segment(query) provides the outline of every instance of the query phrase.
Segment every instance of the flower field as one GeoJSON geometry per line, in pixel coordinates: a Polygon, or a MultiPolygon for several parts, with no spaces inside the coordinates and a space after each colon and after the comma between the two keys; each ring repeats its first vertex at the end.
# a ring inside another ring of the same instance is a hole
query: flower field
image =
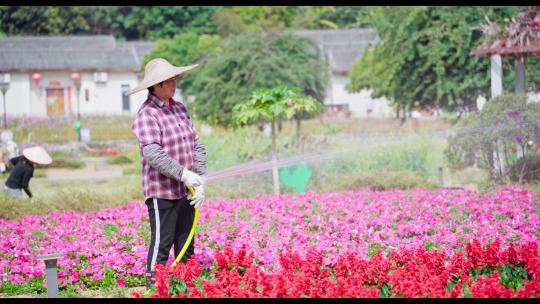
{"type": "MultiPolygon", "coordinates": [[[[403,296],[407,297],[426,296],[477,297],[490,296],[537,296],[539,291],[540,263],[538,248],[540,241],[540,208],[536,193],[512,185],[487,194],[470,191],[439,190],[379,191],[362,190],[336,193],[307,193],[295,195],[262,196],[252,199],[218,200],[206,202],[200,212],[198,232],[196,236],[196,260],[171,270],[161,269],[158,279],[158,289],[153,296],[285,296],[289,297],[308,296],[403,296]]],[[[39,216],[27,216],[20,220],[0,220],[0,268],[4,273],[0,292],[44,291],[44,264],[36,259],[36,254],[60,252],[66,256],[59,260],[59,281],[61,289],[99,288],[109,286],[143,286],[149,231],[146,207],[142,202],[133,202],[128,205],[95,212],[69,212],[39,216]]]]}

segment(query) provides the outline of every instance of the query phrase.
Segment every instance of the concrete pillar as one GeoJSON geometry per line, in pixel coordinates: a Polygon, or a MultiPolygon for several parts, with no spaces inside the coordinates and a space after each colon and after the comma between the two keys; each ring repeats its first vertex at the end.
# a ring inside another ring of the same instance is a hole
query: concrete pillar
{"type": "MultiPolygon", "coordinates": [[[[491,99],[501,94],[503,89],[502,80],[503,75],[502,66],[502,60],[500,55],[493,55],[491,58],[491,99]]],[[[501,140],[496,140],[494,143],[493,157],[494,163],[494,170],[497,172],[505,172],[505,167],[504,158],[502,157],[504,152],[503,147],[501,140]]]]}
{"type": "Polygon", "coordinates": [[[515,93],[518,94],[525,94],[526,92],[525,79],[526,76],[525,71],[525,58],[524,56],[520,56],[515,59],[516,80],[515,81],[515,93]]]}
{"type": "Polygon", "coordinates": [[[503,85],[502,84],[502,78],[503,74],[502,67],[502,60],[500,55],[493,55],[491,58],[491,98],[495,97],[501,94],[502,94],[503,85]]]}

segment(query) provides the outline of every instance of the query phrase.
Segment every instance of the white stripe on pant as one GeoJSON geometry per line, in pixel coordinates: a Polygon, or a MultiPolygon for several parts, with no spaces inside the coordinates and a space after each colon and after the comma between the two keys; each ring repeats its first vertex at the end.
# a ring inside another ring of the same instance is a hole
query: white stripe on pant
{"type": "Polygon", "coordinates": [[[159,210],[156,198],[153,198],[153,204],[155,212],[156,225],[155,234],[155,241],[150,268],[152,270],[154,270],[155,266],[156,258],[157,258],[160,241],[160,228],[161,226],[159,214],[159,210]]]}

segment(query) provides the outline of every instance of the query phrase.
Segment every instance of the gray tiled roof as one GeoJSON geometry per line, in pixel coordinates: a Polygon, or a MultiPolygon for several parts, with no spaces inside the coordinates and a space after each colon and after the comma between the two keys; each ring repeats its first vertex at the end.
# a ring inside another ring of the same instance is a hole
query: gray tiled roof
{"type": "Polygon", "coordinates": [[[139,71],[141,58],[156,44],[152,42],[116,42],[113,36],[28,36],[26,37],[12,37],[0,38],[0,70],[5,71],[61,70],[88,70],[111,71],[139,71]]]}
{"type": "Polygon", "coordinates": [[[134,48],[136,55],[137,60],[138,58],[138,63],[139,67],[141,62],[145,55],[149,54],[156,45],[156,42],[150,41],[131,41],[129,42],[118,42],[118,46],[121,47],[121,46],[132,47],[134,48]]]}
{"type": "MultiPolygon", "coordinates": [[[[147,41],[121,42],[115,40],[113,36],[105,36],[42,36],[8,37],[0,38],[0,71],[66,70],[119,70],[140,71],[140,63],[143,57],[150,52],[155,45],[155,42],[147,41]]],[[[309,30],[295,31],[297,35],[313,39],[320,47],[329,61],[332,71],[337,72],[346,72],[350,71],[354,62],[361,57],[366,48],[379,42],[373,29],[348,29],[346,30],[309,30]]]]}
{"type": "Polygon", "coordinates": [[[25,48],[33,49],[37,48],[44,49],[82,49],[90,47],[98,49],[101,48],[111,49],[116,47],[116,43],[113,36],[98,35],[88,36],[15,36],[0,38],[0,49],[8,48],[27,49],[25,48]]]}
{"type": "Polygon", "coordinates": [[[319,46],[329,61],[332,71],[337,72],[350,72],[355,61],[359,59],[367,48],[376,44],[378,40],[376,33],[373,29],[347,29],[345,30],[308,30],[296,31],[294,34],[314,40],[319,46]]]}

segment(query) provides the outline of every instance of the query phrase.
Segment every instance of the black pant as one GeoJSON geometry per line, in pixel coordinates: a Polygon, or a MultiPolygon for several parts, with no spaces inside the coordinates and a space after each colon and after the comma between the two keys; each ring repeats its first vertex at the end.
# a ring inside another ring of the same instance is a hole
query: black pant
{"type": "MultiPolygon", "coordinates": [[[[166,264],[169,257],[171,247],[174,243],[174,253],[176,258],[178,256],[187,239],[194,220],[194,207],[190,205],[186,197],[175,200],[171,200],[150,198],[146,200],[151,228],[151,239],[147,259],[147,271],[153,271],[155,268],[155,263],[166,264]]],[[[193,238],[184,255],[181,261],[185,263],[194,253],[194,238],[193,238]]]]}

